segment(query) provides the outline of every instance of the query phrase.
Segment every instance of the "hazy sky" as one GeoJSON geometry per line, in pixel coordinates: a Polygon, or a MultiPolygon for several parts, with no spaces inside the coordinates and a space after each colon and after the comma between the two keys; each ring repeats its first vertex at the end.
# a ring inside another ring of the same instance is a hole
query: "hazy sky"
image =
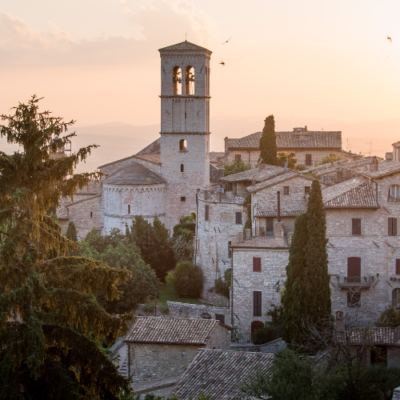
{"type": "Polygon", "coordinates": [[[342,121],[372,121],[399,117],[400,97],[400,0],[130,0],[2,0],[0,7],[0,113],[6,112],[20,101],[25,101],[34,93],[45,98],[43,106],[68,119],[76,119],[80,125],[118,121],[137,125],[159,123],[160,63],[158,49],[184,40],[184,33],[189,32],[188,40],[212,50],[211,95],[211,112],[213,116],[249,116],[274,114],[279,116],[308,118],[319,118],[342,121]],[[228,45],[220,44],[232,36],[228,45]],[[393,38],[392,44],[386,39],[387,35],[393,38]],[[218,65],[223,60],[227,66],[218,65]]]}

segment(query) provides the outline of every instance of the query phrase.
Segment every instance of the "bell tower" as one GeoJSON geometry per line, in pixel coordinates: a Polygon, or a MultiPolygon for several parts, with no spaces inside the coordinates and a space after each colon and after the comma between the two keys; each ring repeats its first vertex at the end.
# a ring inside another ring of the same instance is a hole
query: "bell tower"
{"type": "Polygon", "coordinates": [[[167,183],[166,225],[170,230],[179,221],[180,217],[196,210],[196,193],[198,188],[203,189],[208,188],[210,181],[209,153],[210,137],[209,111],[210,107],[210,63],[211,51],[187,41],[160,49],[161,63],[161,136],[160,141],[162,174],[167,183]]]}

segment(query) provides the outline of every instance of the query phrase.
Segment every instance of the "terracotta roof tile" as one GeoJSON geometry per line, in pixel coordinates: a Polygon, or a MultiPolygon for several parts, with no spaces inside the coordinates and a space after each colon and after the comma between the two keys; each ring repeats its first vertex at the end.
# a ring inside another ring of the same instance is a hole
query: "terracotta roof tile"
{"type": "Polygon", "coordinates": [[[382,177],[400,172],[400,163],[395,161],[383,161],[378,163],[378,170],[376,171],[360,171],[362,175],[373,178],[380,178],[382,177]]]}
{"type": "Polygon", "coordinates": [[[221,179],[221,181],[226,182],[252,181],[254,177],[256,182],[261,182],[285,173],[288,171],[281,167],[269,165],[265,165],[264,169],[260,171],[259,168],[255,168],[235,174],[229,175],[221,179]]]}
{"type": "Polygon", "coordinates": [[[256,353],[249,352],[229,351],[202,349],[197,354],[181,377],[174,391],[174,392],[180,400],[184,400],[195,399],[203,391],[205,395],[211,395],[211,399],[224,400],[238,398],[243,394],[237,386],[244,381],[252,374],[258,372],[263,374],[267,374],[273,360],[274,354],[256,353]]]}
{"type": "Polygon", "coordinates": [[[160,176],[142,165],[136,162],[130,165],[123,167],[115,172],[111,176],[104,180],[104,184],[109,185],[143,185],[158,184],[165,183],[164,179],[160,176]]]}
{"type": "MultiPolygon", "coordinates": [[[[301,148],[334,148],[341,149],[342,145],[341,131],[305,131],[303,132],[276,132],[278,150],[301,148]]],[[[227,146],[230,149],[238,148],[255,149],[259,149],[259,142],[263,132],[257,132],[238,139],[228,139],[227,146]]]]}
{"type": "Polygon", "coordinates": [[[183,52],[187,51],[190,52],[205,52],[209,54],[213,53],[209,50],[205,48],[192,43],[186,40],[182,42],[159,49],[159,52],[174,52],[172,51],[183,52]]]}
{"type": "Polygon", "coordinates": [[[371,184],[361,177],[356,177],[338,184],[322,190],[322,192],[325,208],[379,208],[379,205],[376,200],[375,190],[372,184],[371,184]]]}
{"type": "Polygon", "coordinates": [[[400,327],[396,328],[384,327],[370,327],[368,328],[356,328],[352,330],[335,332],[335,340],[341,343],[347,343],[353,345],[360,345],[364,344],[371,345],[399,345],[398,341],[400,333],[400,327]]]}
{"type": "Polygon", "coordinates": [[[126,336],[124,341],[132,343],[157,343],[187,345],[206,345],[209,338],[214,329],[220,324],[218,320],[173,318],[149,317],[136,317],[136,320],[130,331],[126,336]]]}
{"type": "Polygon", "coordinates": [[[257,191],[276,184],[282,182],[298,177],[309,181],[310,186],[311,184],[314,179],[304,174],[300,174],[299,172],[292,170],[288,169],[283,173],[265,180],[253,186],[249,186],[247,189],[250,193],[255,192],[257,191]]]}

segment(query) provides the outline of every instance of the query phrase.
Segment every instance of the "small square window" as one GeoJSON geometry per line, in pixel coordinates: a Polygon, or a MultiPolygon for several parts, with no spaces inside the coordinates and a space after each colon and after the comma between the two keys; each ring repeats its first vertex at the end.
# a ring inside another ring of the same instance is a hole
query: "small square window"
{"type": "Polygon", "coordinates": [[[352,221],[352,235],[361,235],[361,219],[359,218],[353,218],[352,221]]]}
{"type": "Polygon", "coordinates": [[[305,186],[305,194],[309,194],[311,190],[311,187],[309,186],[305,186]]]}
{"type": "Polygon", "coordinates": [[[205,220],[208,221],[209,221],[209,205],[205,205],[205,220]]]}
{"type": "Polygon", "coordinates": [[[236,212],[236,224],[242,224],[242,213],[240,212],[236,212]]]}
{"type": "Polygon", "coordinates": [[[225,315],[221,314],[215,314],[215,319],[219,321],[221,324],[225,324],[225,315]]]}
{"type": "Polygon", "coordinates": [[[347,307],[360,307],[361,305],[361,293],[359,292],[353,292],[351,291],[347,293],[347,307]]]}
{"type": "Polygon", "coordinates": [[[241,161],[241,154],[235,154],[235,161],[241,161]]]}
{"type": "Polygon", "coordinates": [[[289,186],[284,186],[284,195],[289,195],[289,186]]]}
{"type": "Polygon", "coordinates": [[[92,219],[93,215],[93,212],[90,212],[90,216],[92,219]]]}
{"type": "Polygon", "coordinates": [[[181,197],[181,202],[185,202],[186,201],[186,197],[182,196],[184,197],[181,197]]]}
{"type": "Polygon", "coordinates": [[[128,205],[128,214],[132,213],[131,212],[131,207],[132,206],[128,205]]]}

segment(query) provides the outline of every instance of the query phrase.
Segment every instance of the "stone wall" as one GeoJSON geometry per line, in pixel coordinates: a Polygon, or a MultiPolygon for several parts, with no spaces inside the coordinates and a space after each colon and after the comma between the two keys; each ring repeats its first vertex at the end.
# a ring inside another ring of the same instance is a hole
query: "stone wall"
{"type": "MultiPolygon", "coordinates": [[[[282,150],[278,149],[278,152],[286,152],[287,154],[293,152],[296,154],[296,158],[298,159],[297,164],[306,164],[306,154],[312,154],[312,166],[316,166],[320,162],[321,158],[331,154],[335,154],[337,156],[341,156],[341,150],[319,149],[309,149],[304,150],[300,149],[282,150]]],[[[249,163],[253,166],[257,164],[260,156],[260,150],[246,150],[236,149],[229,149],[228,158],[228,162],[231,163],[235,160],[235,155],[240,155],[243,162],[249,163]]]]}

